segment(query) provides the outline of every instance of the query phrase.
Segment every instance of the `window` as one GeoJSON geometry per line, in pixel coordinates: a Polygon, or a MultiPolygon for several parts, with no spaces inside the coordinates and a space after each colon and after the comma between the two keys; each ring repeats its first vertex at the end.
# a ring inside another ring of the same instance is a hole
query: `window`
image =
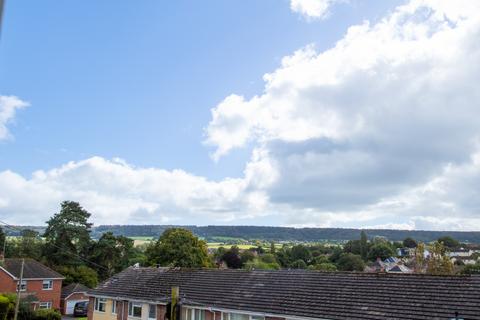
{"type": "Polygon", "coordinates": [[[266,318],[262,316],[256,316],[244,314],[236,313],[222,313],[222,320],[263,320],[266,318]]]}
{"type": "Polygon", "coordinates": [[[42,290],[52,290],[53,286],[53,280],[43,280],[42,286],[42,290]]]}
{"type": "Polygon", "coordinates": [[[154,305],[150,304],[149,307],[149,314],[148,318],[151,319],[156,319],[156,305],[154,305]]]}
{"type": "Polygon", "coordinates": [[[50,309],[52,304],[50,303],[52,302],[40,302],[39,305],[39,309],[50,309]]]}
{"type": "Polygon", "coordinates": [[[142,305],[141,303],[129,302],[129,306],[128,315],[132,317],[136,317],[141,318],[142,316],[142,305]]]}
{"type": "Polygon", "coordinates": [[[22,280],[20,287],[18,283],[17,284],[17,290],[18,292],[20,288],[20,291],[26,291],[27,289],[27,282],[26,280],[22,280]]]}
{"type": "Polygon", "coordinates": [[[185,315],[185,320],[205,320],[205,310],[197,309],[187,308],[186,307],[184,317],[185,315]]]}
{"type": "Polygon", "coordinates": [[[106,299],[104,298],[96,298],[95,301],[95,311],[101,312],[105,312],[106,310],[106,299]]]}
{"type": "Polygon", "coordinates": [[[112,308],[111,312],[112,314],[116,314],[117,302],[118,301],[113,300],[112,303],[112,308]]]}

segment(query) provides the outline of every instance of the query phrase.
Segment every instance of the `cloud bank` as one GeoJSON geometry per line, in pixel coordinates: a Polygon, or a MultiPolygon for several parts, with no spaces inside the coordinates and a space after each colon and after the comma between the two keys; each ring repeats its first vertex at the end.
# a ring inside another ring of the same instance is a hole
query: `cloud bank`
{"type": "Polygon", "coordinates": [[[241,178],[214,181],[179,170],[169,171],[156,168],[139,168],[118,159],[109,160],[99,157],[69,163],[51,170],[35,172],[29,179],[10,171],[0,172],[0,216],[14,215],[19,223],[42,222],[57,209],[59,202],[66,199],[79,201],[95,215],[95,223],[128,223],[255,224],[259,221],[269,221],[273,224],[297,226],[349,227],[356,226],[396,227],[416,229],[479,230],[480,223],[480,40],[480,1],[413,0],[374,24],[368,22],[350,27],[344,37],[328,50],[319,53],[311,44],[284,58],[278,68],[264,76],[265,86],[262,93],[252,97],[232,93],[212,109],[212,119],[205,129],[205,143],[213,148],[213,160],[220,161],[234,149],[251,147],[252,153],[241,178]]]}

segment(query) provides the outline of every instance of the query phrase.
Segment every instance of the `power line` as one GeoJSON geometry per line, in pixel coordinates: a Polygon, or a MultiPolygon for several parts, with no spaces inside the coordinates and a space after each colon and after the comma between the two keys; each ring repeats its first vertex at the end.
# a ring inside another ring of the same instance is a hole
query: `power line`
{"type": "MultiPolygon", "coordinates": [[[[89,263],[95,266],[103,269],[107,271],[109,271],[109,269],[104,266],[100,265],[81,256],[75,253],[67,251],[65,251],[66,253],[76,257],[80,259],[85,262],[89,263]]],[[[14,230],[22,232],[29,229],[22,229],[15,226],[9,224],[1,220],[0,219],[0,223],[4,225],[8,228],[14,230]]],[[[53,243],[48,243],[51,245],[57,248],[58,249],[63,250],[66,249],[53,243]]],[[[6,236],[5,238],[5,244],[6,242],[6,236]]],[[[41,238],[39,235],[36,236],[41,238]]]]}

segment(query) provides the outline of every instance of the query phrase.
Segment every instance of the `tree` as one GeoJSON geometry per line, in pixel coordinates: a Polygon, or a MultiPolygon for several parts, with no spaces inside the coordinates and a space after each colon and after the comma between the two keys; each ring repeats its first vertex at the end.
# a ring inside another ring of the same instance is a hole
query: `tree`
{"type": "Polygon", "coordinates": [[[17,257],[21,257],[30,258],[37,260],[41,260],[42,253],[43,243],[41,239],[39,239],[39,235],[36,231],[28,229],[24,229],[21,233],[21,238],[19,242],[17,242],[17,257]]]}
{"type": "Polygon", "coordinates": [[[377,243],[372,246],[368,254],[368,258],[373,261],[379,258],[382,260],[384,260],[394,255],[394,251],[388,243],[377,243]]]}
{"type": "Polygon", "coordinates": [[[332,263],[321,263],[319,264],[311,265],[307,268],[311,270],[323,271],[327,271],[331,272],[333,271],[337,271],[337,267],[332,263]]]}
{"type": "Polygon", "coordinates": [[[427,273],[437,275],[448,275],[454,273],[454,266],[449,257],[445,254],[446,250],[442,242],[437,241],[431,245],[430,250],[430,256],[427,262],[427,273]]]}
{"type": "Polygon", "coordinates": [[[365,260],[367,259],[368,251],[368,241],[367,234],[362,229],[360,237],[360,253],[361,257],[365,260]]]}
{"type": "Polygon", "coordinates": [[[1,226],[0,228],[0,249],[2,250],[1,254],[5,256],[5,252],[3,252],[3,248],[5,247],[4,245],[6,241],[6,235],[3,230],[1,226]]]}
{"type": "Polygon", "coordinates": [[[98,265],[103,266],[96,269],[101,279],[105,279],[129,266],[130,262],[130,258],[133,253],[133,248],[134,242],[132,239],[122,236],[114,236],[112,232],[108,232],[103,234],[97,242],[93,244],[90,259],[98,265]]]}
{"type": "Polygon", "coordinates": [[[260,259],[256,258],[256,259],[247,262],[244,266],[245,269],[250,270],[278,270],[280,269],[280,265],[278,263],[274,262],[270,263],[263,261],[260,259]]]}
{"type": "Polygon", "coordinates": [[[417,246],[417,241],[410,237],[408,237],[403,240],[403,246],[407,248],[416,248],[417,246]]]}
{"type": "Polygon", "coordinates": [[[307,265],[304,260],[300,259],[297,260],[290,264],[290,268],[297,269],[306,269],[307,267],[307,265]]]}
{"type": "Polygon", "coordinates": [[[416,273],[420,273],[423,271],[425,263],[425,247],[424,243],[420,242],[417,246],[415,250],[415,259],[414,270],[416,273]]]}
{"type": "Polygon", "coordinates": [[[310,262],[311,258],[311,254],[307,247],[303,245],[299,244],[292,247],[290,251],[290,260],[293,261],[302,260],[306,264],[310,262]]]}
{"type": "Polygon", "coordinates": [[[276,249],[275,244],[276,243],[272,242],[270,244],[270,252],[271,254],[275,254],[276,253],[276,249]]]}
{"type": "Polygon", "coordinates": [[[49,264],[54,265],[79,265],[83,264],[82,257],[87,256],[90,245],[90,233],[92,224],[88,222],[91,214],[81,207],[79,203],[71,201],[62,202],[60,212],[55,214],[47,223],[47,227],[44,236],[46,241],[43,252],[43,255],[48,257],[49,264]]]}
{"type": "Polygon", "coordinates": [[[244,262],[242,260],[240,256],[240,251],[238,247],[236,246],[232,246],[231,248],[224,253],[221,260],[225,262],[229,268],[235,269],[239,269],[243,267],[244,262]]]}
{"type": "Polygon", "coordinates": [[[460,242],[453,238],[449,236],[445,236],[438,239],[437,242],[442,243],[445,248],[450,249],[454,249],[460,247],[460,242]]]}
{"type": "Polygon", "coordinates": [[[250,250],[244,250],[244,251],[240,253],[240,257],[242,265],[243,265],[249,261],[253,261],[254,260],[256,255],[250,250]]]}
{"type": "Polygon", "coordinates": [[[471,265],[467,265],[462,269],[461,273],[464,274],[480,274],[480,263],[476,262],[478,263],[471,265]]]}
{"type": "Polygon", "coordinates": [[[65,276],[65,280],[63,282],[64,285],[67,285],[71,283],[80,283],[90,288],[96,287],[98,283],[98,276],[95,270],[84,265],[74,267],[72,266],[63,266],[55,269],[64,276],[65,276]]]}
{"type": "Polygon", "coordinates": [[[344,246],[343,251],[347,253],[353,253],[351,254],[361,255],[361,244],[360,240],[351,240],[344,244],[344,246]]]}
{"type": "Polygon", "coordinates": [[[208,257],[207,246],[205,242],[197,238],[191,231],[181,228],[170,228],[163,233],[156,242],[149,246],[146,251],[147,259],[150,265],[157,265],[175,267],[195,268],[202,267],[208,267],[210,263],[208,257]]]}
{"type": "Polygon", "coordinates": [[[361,256],[350,253],[344,253],[339,259],[337,263],[338,269],[342,271],[363,271],[365,268],[365,264],[361,256]]]}

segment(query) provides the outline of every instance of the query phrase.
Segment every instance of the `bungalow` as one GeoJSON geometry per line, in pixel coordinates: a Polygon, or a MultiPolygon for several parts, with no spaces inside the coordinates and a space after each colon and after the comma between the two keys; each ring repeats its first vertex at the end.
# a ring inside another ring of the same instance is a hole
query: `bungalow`
{"type": "Polygon", "coordinates": [[[451,319],[457,317],[467,319],[480,319],[480,276],[438,276],[419,274],[322,272],[305,270],[287,270],[269,271],[265,270],[197,269],[139,268],[131,267],[116,275],[89,292],[90,299],[88,319],[93,320],[164,319],[169,301],[172,286],[178,286],[180,291],[181,320],[262,320],[361,319],[365,320],[394,319],[451,319]]]}
{"type": "Polygon", "coordinates": [[[20,276],[22,263],[22,259],[4,259],[4,263],[0,265],[0,293],[16,293],[19,286],[22,296],[29,297],[34,309],[39,308],[50,309],[48,308],[60,309],[60,298],[63,276],[39,262],[32,259],[25,259],[22,283],[20,283],[20,276]]]}

